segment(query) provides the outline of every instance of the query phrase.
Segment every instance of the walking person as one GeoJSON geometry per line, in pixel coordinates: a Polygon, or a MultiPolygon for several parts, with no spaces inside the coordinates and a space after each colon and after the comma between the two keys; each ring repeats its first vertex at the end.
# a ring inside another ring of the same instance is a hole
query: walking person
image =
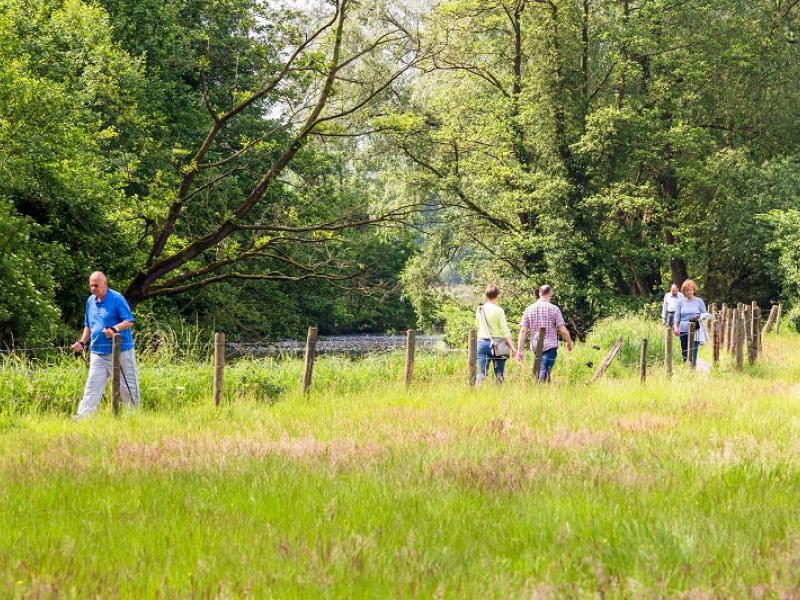
{"type": "Polygon", "coordinates": [[[525,338],[530,331],[530,350],[535,350],[538,340],[540,328],[545,328],[541,366],[537,378],[539,382],[549,381],[552,369],[557,357],[558,347],[558,333],[566,342],[568,351],[573,350],[573,343],[569,332],[566,327],[561,310],[551,302],[554,290],[548,285],[542,285],[538,291],[539,299],[533,304],[526,308],[521,321],[521,327],[518,339],[516,358],[521,364],[524,360],[524,353],[523,349],[525,338]]]}
{"type": "Polygon", "coordinates": [[[662,312],[661,316],[662,324],[670,328],[673,326],[676,309],[679,302],[684,299],[684,295],[680,291],[677,285],[673,283],[671,286],[670,291],[664,296],[662,304],[662,312]]]}
{"type": "MultiPolygon", "coordinates": [[[[690,323],[694,323],[696,333],[702,326],[702,320],[706,314],[706,305],[702,298],[696,296],[698,287],[693,280],[687,278],[680,287],[685,297],[677,305],[673,327],[674,334],[680,337],[682,359],[685,363],[690,354],[688,346],[689,328],[690,323]]],[[[690,362],[692,368],[696,367],[698,350],[702,334],[699,336],[695,334],[690,362]]]]}
{"type": "Polygon", "coordinates": [[[491,359],[496,384],[501,384],[504,379],[505,362],[510,357],[513,347],[513,342],[504,311],[498,304],[500,292],[496,285],[492,284],[486,287],[485,294],[486,302],[478,307],[476,314],[478,337],[477,347],[478,371],[476,378],[476,383],[481,383],[488,375],[488,364],[491,359]]]}
{"type": "Polygon", "coordinates": [[[98,271],[91,274],[89,280],[91,294],[86,303],[84,328],[80,339],[71,346],[75,352],[82,352],[90,342],[90,357],[89,372],[83,396],[74,419],[78,419],[90,416],[95,413],[105,389],[107,381],[111,374],[112,337],[116,332],[121,335],[121,345],[120,362],[122,378],[120,389],[123,401],[129,406],[138,407],[140,399],[138,374],[135,362],[133,339],[131,329],[135,320],[127,302],[121,294],[110,288],[104,274],[98,271]]]}

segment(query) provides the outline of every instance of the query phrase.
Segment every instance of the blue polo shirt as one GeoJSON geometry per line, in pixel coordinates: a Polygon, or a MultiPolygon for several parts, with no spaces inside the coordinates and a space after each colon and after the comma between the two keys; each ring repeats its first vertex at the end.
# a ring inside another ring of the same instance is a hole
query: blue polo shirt
{"type": "MultiPolygon", "coordinates": [[[[112,341],[103,334],[103,329],[116,325],[124,320],[135,321],[127,302],[121,294],[109,288],[103,300],[99,300],[93,295],[87,298],[85,316],[85,326],[91,329],[91,352],[98,354],[112,354],[112,341]]],[[[121,339],[121,351],[132,350],[134,346],[131,329],[120,331],[121,339]]]]}

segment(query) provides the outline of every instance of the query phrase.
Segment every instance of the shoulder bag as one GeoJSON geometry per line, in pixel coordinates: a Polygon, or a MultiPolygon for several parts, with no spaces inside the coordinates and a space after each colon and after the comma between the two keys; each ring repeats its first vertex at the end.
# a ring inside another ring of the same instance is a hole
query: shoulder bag
{"type": "Polygon", "coordinates": [[[504,337],[491,337],[491,330],[486,319],[483,309],[483,304],[479,308],[479,312],[483,325],[489,333],[491,339],[490,350],[491,358],[504,360],[510,358],[511,352],[511,347],[508,342],[504,337]]]}

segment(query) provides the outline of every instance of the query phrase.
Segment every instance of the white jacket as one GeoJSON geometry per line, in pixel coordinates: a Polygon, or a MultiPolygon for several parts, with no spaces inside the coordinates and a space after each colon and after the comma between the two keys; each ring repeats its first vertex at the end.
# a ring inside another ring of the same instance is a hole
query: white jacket
{"type": "Polygon", "coordinates": [[[695,332],[695,336],[694,341],[703,346],[709,339],[709,335],[704,322],[708,320],[711,316],[708,312],[700,314],[700,321],[698,324],[699,326],[695,332]]]}

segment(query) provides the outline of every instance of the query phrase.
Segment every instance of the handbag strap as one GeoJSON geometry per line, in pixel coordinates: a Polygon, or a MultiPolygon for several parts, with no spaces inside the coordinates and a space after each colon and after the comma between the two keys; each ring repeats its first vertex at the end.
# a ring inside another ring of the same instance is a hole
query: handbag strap
{"type": "Polygon", "coordinates": [[[479,312],[482,323],[486,329],[489,334],[489,335],[490,340],[493,336],[492,335],[491,329],[488,324],[483,308],[483,305],[479,305],[479,312]]]}

